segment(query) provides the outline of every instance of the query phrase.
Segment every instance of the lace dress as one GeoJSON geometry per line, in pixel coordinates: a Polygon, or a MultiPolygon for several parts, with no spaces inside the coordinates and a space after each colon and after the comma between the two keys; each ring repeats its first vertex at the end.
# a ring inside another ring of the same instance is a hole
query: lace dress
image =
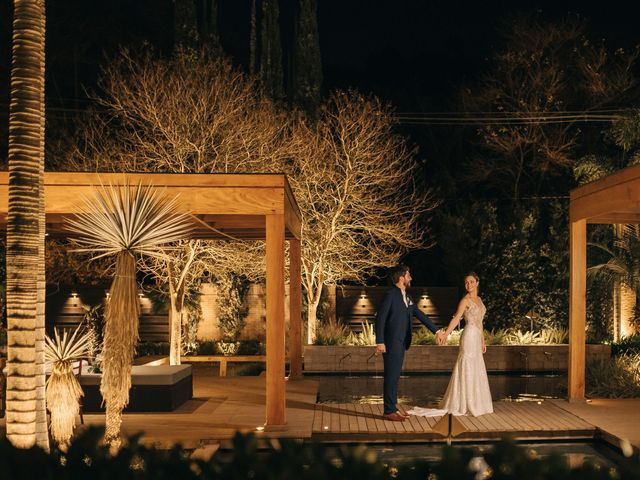
{"type": "Polygon", "coordinates": [[[471,300],[464,313],[465,327],[461,336],[458,357],[446,392],[438,409],[415,407],[407,413],[418,416],[439,416],[449,413],[456,415],[469,415],[478,416],[493,412],[492,400],[482,350],[483,325],[482,321],[486,311],[484,304],[480,301],[480,306],[471,300]]]}

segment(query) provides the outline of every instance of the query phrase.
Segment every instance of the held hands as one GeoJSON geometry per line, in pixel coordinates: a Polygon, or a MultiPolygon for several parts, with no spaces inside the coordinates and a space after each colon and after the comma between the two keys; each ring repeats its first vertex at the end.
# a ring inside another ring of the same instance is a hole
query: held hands
{"type": "Polygon", "coordinates": [[[446,345],[448,337],[448,336],[445,331],[441,329],[435,333],[437,345],[441,346],[446,345]]]}

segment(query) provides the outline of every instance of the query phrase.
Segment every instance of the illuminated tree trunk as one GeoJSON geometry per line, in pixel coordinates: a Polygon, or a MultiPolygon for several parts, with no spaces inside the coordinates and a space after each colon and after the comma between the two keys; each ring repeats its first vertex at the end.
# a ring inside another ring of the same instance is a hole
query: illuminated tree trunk
{"type": "Polygon", "coordinates": [[[184,293],[183,288],[175,289],[171,281],[170,282],[170,310],[169,314],[170,332],[170,365],[180,365],[181,361],[182,319],[184,299],[184,293]]]}
{"type": "MultiPolygon", "coordinates": [[[[45,6],[43,0],[14,0],[13,59],[11,75],[11,97],[9,131],[9,190],[6,261],[7,265],[8,367],[6,419],[7,438],[17,447],[28,448],[36,444],[36,431],[42,436],[36,422],[42,419],[43,397],[39,400],[39,388],[43,384],[43,369],[37,365],[39,356],[36,349],[37,337],[40,333],[38,321],[44,317],[38,314],[38,283],[41,278],[38,268],[44,265],[39,259],[44,243],[44,232],[40,216],[42,205],[41,179],[43,175],[44,159],[44,32],[45,6]]],[[[46,442],[40,441],[40,445],[46,448],[46,442]]]]}

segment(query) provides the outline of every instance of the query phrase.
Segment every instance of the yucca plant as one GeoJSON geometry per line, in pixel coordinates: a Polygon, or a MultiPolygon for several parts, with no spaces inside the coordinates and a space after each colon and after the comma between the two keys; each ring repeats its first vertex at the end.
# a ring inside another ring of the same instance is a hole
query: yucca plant
{"type": "Polygon", "coordinates": [[[327,322],[323,323],[317,328],[314,345],[340,345],[344,344],[347,338],[349,330],[347,326],[332,319],[327,322]]]}
{"type": "Polygon", "coordinates": [[[70,336],[65,330],[60,337],[58,330],[54,329],[54,338],[45,337],[45,358],[52,366],[51,374],[46,383],[46,404],[51,416],[50,427],[52,437],[62,449],[66,449],[72,436],[76,417],[79,412],[79,400],[83,393],[80,385],[73,371],[73,363],[88,357],[91,346],[92,335],[87,331],[83,331],[79,325],[70,336]]]}
{"type": "Polygon", "coordinates": [[[68,221],[68,229],[73,233],[78,252],[92,253],[92,259],[108,256],[115,256],[115,272],[105,313],[102,371],[100,390],[106,405],[106,422],[105,441],[115,449],[119,448],[122,411],[128,403],[131,383],[131,368],[138,336],[139,306],[136,278],[136,261],[139,256],[163,257],[169,245],[188,236],[192,227],[189,214],[178,212],[176,198],[170,199],[152,187],[139,184],[135,187],[128,185],[96,188],[93,197],[84,199],[84,211],[68,221]]]}

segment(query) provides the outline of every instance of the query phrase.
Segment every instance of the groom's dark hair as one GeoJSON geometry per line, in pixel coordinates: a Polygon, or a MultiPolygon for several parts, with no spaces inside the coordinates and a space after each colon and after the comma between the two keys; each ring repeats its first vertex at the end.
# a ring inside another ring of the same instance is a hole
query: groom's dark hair
{"type": "Polygon", "coordinates": [[[389,277],[393,285],[397,283],[401,277],[405,275],[408,270],[409,272],[409,267],[404,264],[398,264],[390,269],[389,273],[389,277]]]}

